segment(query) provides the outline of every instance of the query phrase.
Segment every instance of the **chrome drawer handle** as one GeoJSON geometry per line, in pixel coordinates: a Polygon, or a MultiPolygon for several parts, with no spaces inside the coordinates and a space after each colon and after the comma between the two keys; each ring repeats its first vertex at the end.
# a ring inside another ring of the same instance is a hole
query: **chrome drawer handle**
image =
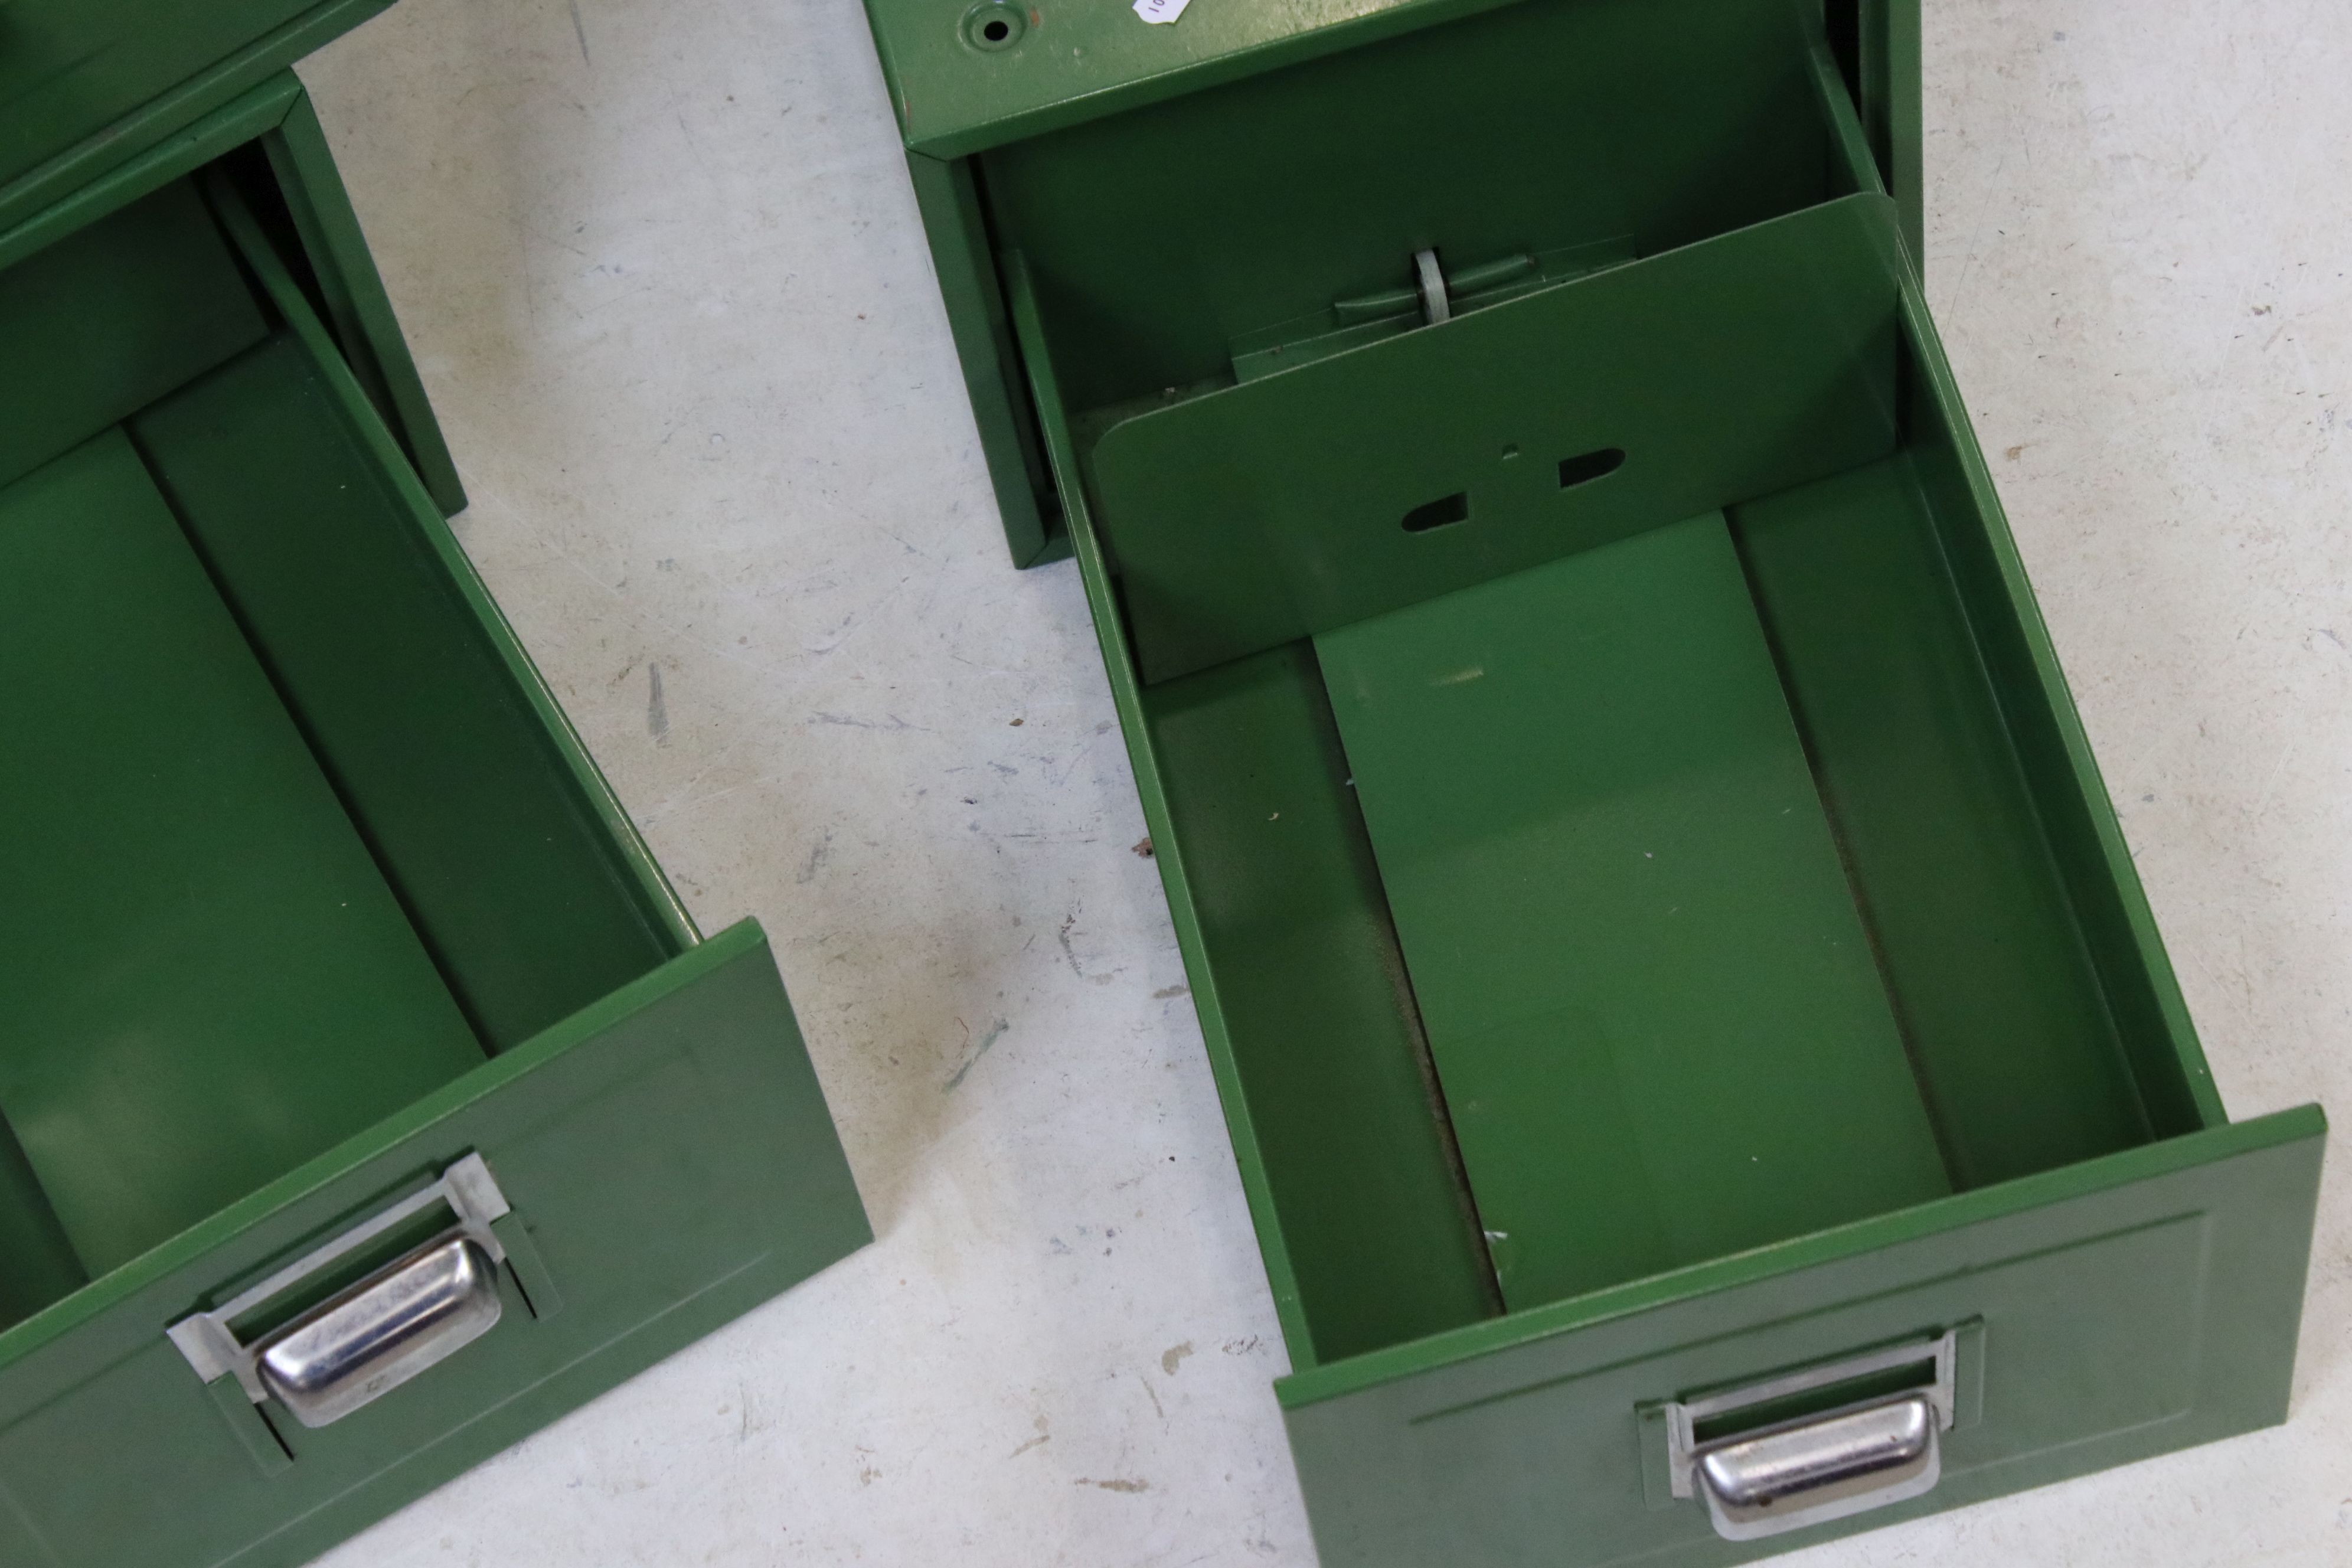
{"type": "Polygon", "coordinates": [[[496,1263],[472,1240],[459,1233],[428,1244],[295,1321],[256,1348],[259,1376],[267,1387],[306,1427],[322,1427],[411,1378],[479,1337],[499,1321],[502,1309],[495,1280],[496,1263]]]}
{"type": "Polygon", "coordinates": [[[195,1313],[172,1325],[167,1334],[206,1384],[233,1374],[256,1406],[274,1397],[305,1427],[321,1427],[362,1406],[486,1333],[502,1316],[496,1273],[508,1253],[491,1226],[511,1210],[478,1153],[456,1161],[435,1184],[383,1210],[210,1311],[195,1313]],[[241,1342],[231,1324],[436,1205],[446,1205],[456,1220],[450,1228],[250,1344],[241,1342]]]}
{"type": "Polygon", "coordinates": [[[1934,1337],[1885,1347],[1743,1386],[1664,1405],[1666,1477],[1672,1498],[1702,1500],[1717,1535],[1747,1542],[1922,1496],[1937,1483],[1941,1467],[1941,1434],[1956,1425],[1959,1339],[1971,1323],[1934,1337]],[[1898,1373],[1908,1368],[1919,1369],[1915,1386],[1871,1395],[1831,1409],[1699,1441],[1697,1427],[1801,1395],[1818,1394],[1855,1379],[1898,1373]]]}
{"type": "Polygon", "coordinates": [[[1697,1450],[1695,1469],[1715,1529],[1726,1540],[1748,1540],[1835,1519],[1921,1495],[1935,1487],[1941,1470],[1937,1415],[1925,1394],[1723,1440],[1697,1450]]]}

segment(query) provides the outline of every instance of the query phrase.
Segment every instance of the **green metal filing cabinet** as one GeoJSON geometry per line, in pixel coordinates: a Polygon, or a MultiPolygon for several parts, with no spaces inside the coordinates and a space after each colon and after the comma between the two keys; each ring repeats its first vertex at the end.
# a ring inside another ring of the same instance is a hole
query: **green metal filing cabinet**
{"type": "Polygon", "coordinates": [[[1294,1370],[1276,1385],[1321,1556],[1329,1565],[1727,1563],[2279,1422],[2286,1405],[2326,1123],[2315,1106],[2233,1124],[2220,1104],[1918,289],[1917,12],[1895,0],[1310,0],[1277,7],[1222,0],[868,0],[1015,560],[1077,556],[1294,1370]]]}
{"type": "Polygon", "coordinates": [[[0,15],[0,1563],[43,1568],[286,1563],[305,1560],[865,1242],[866,1222],[762,934],[751,921],[701,939],[442,522],[464,498],[290,58],[376,5],[16,3],[0,15]]]}

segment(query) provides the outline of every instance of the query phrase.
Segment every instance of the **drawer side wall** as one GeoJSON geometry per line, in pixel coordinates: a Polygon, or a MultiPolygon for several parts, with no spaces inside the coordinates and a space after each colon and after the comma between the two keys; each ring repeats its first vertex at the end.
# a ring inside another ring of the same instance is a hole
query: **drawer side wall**
{"type": "Polygon", "coordinates": [[[469,1017],[492,1049],[506,1048],[661,963],[676,948],[504,660],[422,531],[440,525],[367,450],[316,359],[289,332],[143,413],[130,428],[229,604],[469,1017]]]}
{"type": "Polygon", "coordinates": [[[98,1306],[67,1329],[37,1318],[0,1340],[0,1510],[12,1504],[66,1568],[207,1568],[215,1563],[296,1564],[862,1244],[871,1234],[764,939],[747,921],[352,1141],[142,1266],[82,1293],[98,1306]],[[563,1299],[560,1313],[536,1318],[502,1271],[506,1312],[488,1334],[329,1426],[308,1430],[272,1412],[293,1462],[275,1476],[260,1472],[163,1330],[170,1321],[318,1246],[469,1152],[482,1154],[563,1299]]]}
{"type": "Polygon", "coordinates": [[[1994,693],[2011,746],[2029,784],[2057,872],[2064,883],[2152,1130],[2159,1138],[2223,1125],[2228,1119],[2001,507],[1925,301],[1913,283],[1905,289],[1907,447],[1934,524],[1937,542],[1994,693]]]}
{"type": "Polygon", "coordinates": [[[1311,647],[1302,642],[1141,691],[1139,714],[1166,787],[1172,860],[1196,899],[1199,962],[1211,978],[1195,985],[1196,1005],[1213,1009],[1263,1154],[1265,1191],[1287,1241],[1299,1306],[1318,1359],[1335,1359],[1496,1315],[1502,1306],[1427,1055],[1419,1014],[1311,647]]]}
{"type": "Polygon", "coordinates": [[[16,675],[0,704],[0,792],[10,830],[0,850],[0,949],[10,965],[9,1014],[0,1045],[0,1105],[87,1272],[101,1275],[481,1062],[480,1048],[130,443],[110,431],[0,493],[0,664],[16,675]]]}
{"type": "Polygon", "coordinates": [[[1748,574],[1957,1185],[1966,1188],[2088,1159],[2146,1141],[2152,1131],[2071,897],[1940,551],[1935,517],[1911,461],[1900,457],[1735,510],[1734,523],[1748,574]]]}

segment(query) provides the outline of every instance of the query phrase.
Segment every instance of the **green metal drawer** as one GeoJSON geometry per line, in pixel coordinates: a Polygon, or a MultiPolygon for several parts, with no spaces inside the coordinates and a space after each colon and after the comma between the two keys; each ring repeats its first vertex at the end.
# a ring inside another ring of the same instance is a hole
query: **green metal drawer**
{"type": "Polygon", "coordinates": [[[0,1008],[0,1562],[70,1567],[301,1562],[861,1245],[871,1234],[765,941],[754,921],[699,936],[443,523],[463,497],[305,97],[283,70],[0,235],[0,534],[1,797],[0,1008]]]}
{"type": "Polygon", "coordinates": [[[968,12],[870,3],[1016,560],[1074,551],[1090,601],[1294,1370],[1277,1387],[1318,1548],[1330,1564],[1730,1563],[2273,1423],[2284,1417],[2326,1125],[2316,1106],[2232,1124],[2217,1097],[1918,289],[1916,10],[1763,0],[1559,0],[1333,7],[968,12]]]}

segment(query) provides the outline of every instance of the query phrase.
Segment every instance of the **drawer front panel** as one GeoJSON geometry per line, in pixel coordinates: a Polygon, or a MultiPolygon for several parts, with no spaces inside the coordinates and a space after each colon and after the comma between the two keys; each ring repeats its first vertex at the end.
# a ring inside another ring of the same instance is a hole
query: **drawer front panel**
{"type": "Polygon", "coordinates": [[[1406,1347],[1424,1366],[1332,1399],[1311,1401],[1311,1378],[1285,1388],[1291,1436],[1327,1564],[1732,1563],[2266,1425],[2284,1416],[2325,1125],[2311,1107],[2179,1140],[1752,1256],[1746,1282],[1708,1289],[1703,1281],[1740,1260],[1579,1301],[1579,1324],[1544,1332],[1540,1315],[1526,1315],[1520,1342],[1477,1355],[1478,1331],[1406,1347]],[[1643,1407],[1973,1323],[1981,1323],[1981,1413],[1943,1437],[1943,1479],[1925,1497],[1758,1543],[1719,1540],[1699,1506],[1645,1487],[1643,1407]],[[1842,1243],[1848,1257],[1773,1271],[1774,1252],[1793,1259],[1842,1243]],[[1867,1247],[1873,1233],[1908,1220],[1909,1238],[1867,1247]],[[2044,1188],[2108,1184],[2034,1202],[2044,1188]],[[1926,1228],[1938,1217],[2004,1211],[1926,1228]]]}
{"type": "Polygon", "coordinates": [[[71,1300],[0,1340],[0,1519],[13,1512],[56,1568],[300,1561],[864,1242],[870,1235],[764,940],[747,921],[471,1075],[406,1115],[341,1148],[163,1249],[189,1256],[69,1331],[43,1332],[78,1304],[71,1300]],[[501,1320],[484,1337],[333,1424],[312,1431],[266,1405],[290,1462],[265,1474],[163,1330],[347,1230],[471,1151],[483,1154],[562,1299],[553,1315],[536,1316],[511,1268],[500,1270],[501,1320]]]}

